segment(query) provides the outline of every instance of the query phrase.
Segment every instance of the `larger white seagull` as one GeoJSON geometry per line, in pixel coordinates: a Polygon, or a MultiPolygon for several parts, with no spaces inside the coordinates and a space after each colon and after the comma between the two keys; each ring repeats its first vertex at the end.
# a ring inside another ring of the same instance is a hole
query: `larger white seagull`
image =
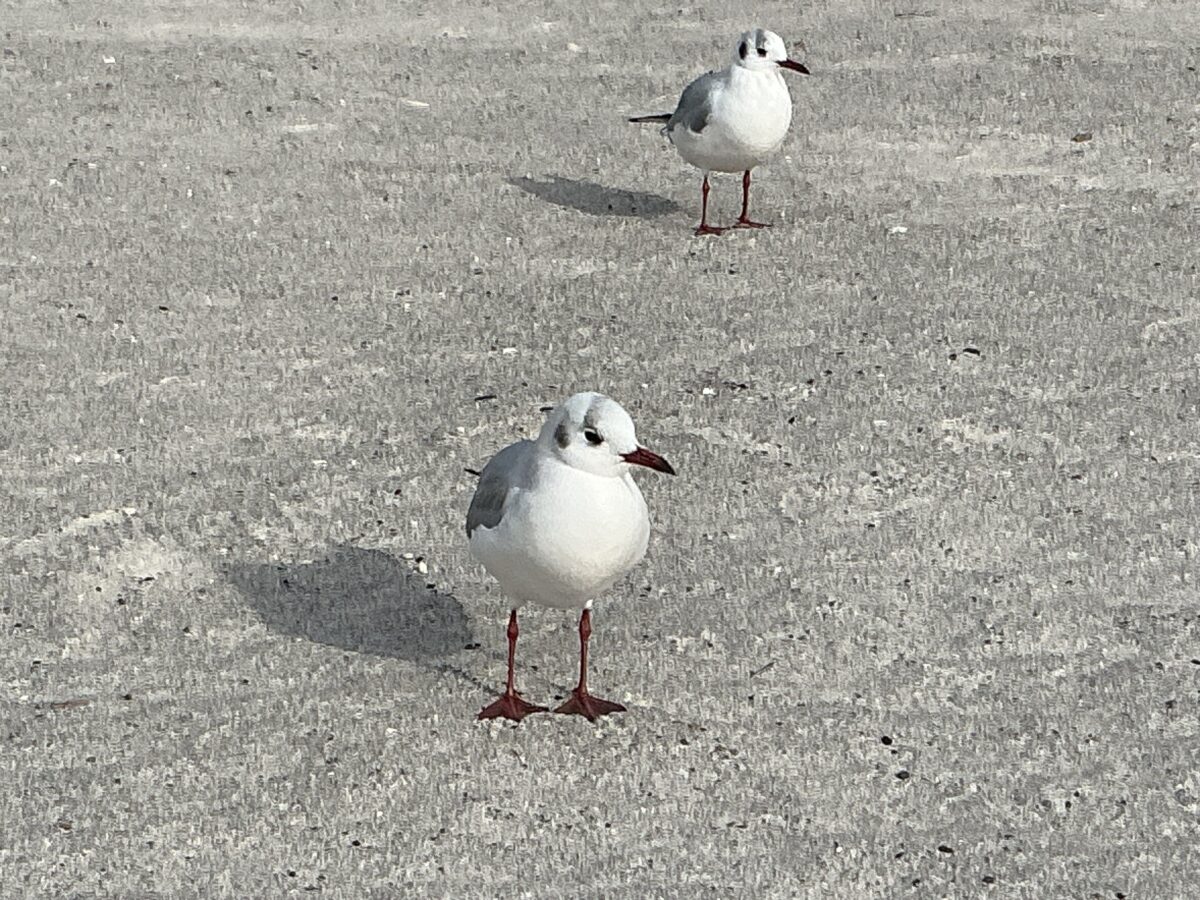
{"type": "Polygon", "coordinates": [[[502,717],[517,721],[531,713],[548,711],[523,700],[514,685],[514,666],[518,607],[529,602],[556,609],[582,609],[579,625],[580,647],[579,681],[570,698],[554,712],[587,716],[589,720],[626,709],[621,704],[591,696],[587,686],[588,641],[591,635],[591,602],[642,560],[647,548],[650,527],[646,503],[630,472],[638,465],[675,475],[666,459],[638,444],[632,419],[617,402],[598,393],[577,393],[551,413],[535,441],[523,440],[504,448],[491,459],[482,472],[465,521],[471,552],[497,581],[512,605],[507,631],[508,645],[507,687],[502,696],[479,712],[479,719],[502,717]]]}
{"type": "Polygon", "coordinates": [[[701,222],[694,233],[719,235],[727,229],[707,224],[709,172],[743,172],[743,198],[741,214],[733,227],[758,228],[769,225],[748,218],[748,197],[752,170],[779,149],[790,127],[793,101],[781,72],[786,69],[809,75],[807,67],[789,58],[782,37],[759,27],[741,34],[729,67],[700,76],[685,87],[674,112],[634,117],[630,122],[664,122],[663,132],[685,160],[703,171],[701,222]]]}

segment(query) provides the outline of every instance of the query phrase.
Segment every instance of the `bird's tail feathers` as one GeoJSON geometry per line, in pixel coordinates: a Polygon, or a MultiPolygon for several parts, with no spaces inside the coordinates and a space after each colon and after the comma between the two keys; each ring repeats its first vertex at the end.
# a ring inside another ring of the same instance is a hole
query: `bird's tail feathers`
{"type": "Polygon", "coordinates": [[[632,117],[628,121],[632,123],[667,123],[671,119],[672,113],[664,113],[660,114],[656,114],[632,117]]]}

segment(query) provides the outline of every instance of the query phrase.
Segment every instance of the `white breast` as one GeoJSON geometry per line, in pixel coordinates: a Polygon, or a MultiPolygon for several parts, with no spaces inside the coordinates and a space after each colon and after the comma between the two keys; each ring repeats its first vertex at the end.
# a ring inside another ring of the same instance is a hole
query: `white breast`
{"type": "Polygon", "coordinates": [[[532,602],[555,608],[579,608],[610,587],[643,558],[648,544],[649,522],[645,501],[631,476],[615,477],[592,475],[552,461],[539,473],[537,492],[524,491],[512,498],[501,522],[494,528],[477,528],[470,539],[470,549],[500,585],[513,604],[532,602]]]}
{"type": "Polygon", "coordinates": [[[710,120],[700,133],[677,127],[671,134],[672,141],[686,161],[706,171],[735,172],[750,170],[767,160],[781,145],[790,127],[792,108],[790,94],[781,72],[775,71],[753,72],[734,66],[720,89],[714,92],[710,120]]]}

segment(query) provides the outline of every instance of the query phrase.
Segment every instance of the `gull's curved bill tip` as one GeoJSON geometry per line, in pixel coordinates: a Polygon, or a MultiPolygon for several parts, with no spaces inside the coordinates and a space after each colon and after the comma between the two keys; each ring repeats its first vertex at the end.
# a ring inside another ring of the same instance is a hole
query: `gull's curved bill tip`
{"type": "Polygon", "coordinates": [[[790,59],[786,59],[778,62],[778,66],[785,68],[807,75],[811,74],[808,68],[803,64],[790,59]]]}
{"type": "Polygon", "coordinates": [[[635,450],[621,455],[627,463],[644,466],[672,475],[676,475],[676,471],[663,457],[646,448],[640,446],[635,450]]]}

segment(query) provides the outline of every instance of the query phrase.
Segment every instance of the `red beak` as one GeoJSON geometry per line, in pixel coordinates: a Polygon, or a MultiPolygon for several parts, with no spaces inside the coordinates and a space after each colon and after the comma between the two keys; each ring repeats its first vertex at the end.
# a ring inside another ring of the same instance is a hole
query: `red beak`
{"type": "Polygon", "coordinates": [[[630,464],[643,466],[672,475],[677,474],[672,466],[661,456],[643,447],[639,447],[633,451],[622,455],[623,459],[630,464]]]}
{"type": "Polygon", "coordinates": [[[779,66],[785,68],[807,75],[811,74],[807,67],[800,63],[790,59],[786,59],[777,63],[779,66]]]}

